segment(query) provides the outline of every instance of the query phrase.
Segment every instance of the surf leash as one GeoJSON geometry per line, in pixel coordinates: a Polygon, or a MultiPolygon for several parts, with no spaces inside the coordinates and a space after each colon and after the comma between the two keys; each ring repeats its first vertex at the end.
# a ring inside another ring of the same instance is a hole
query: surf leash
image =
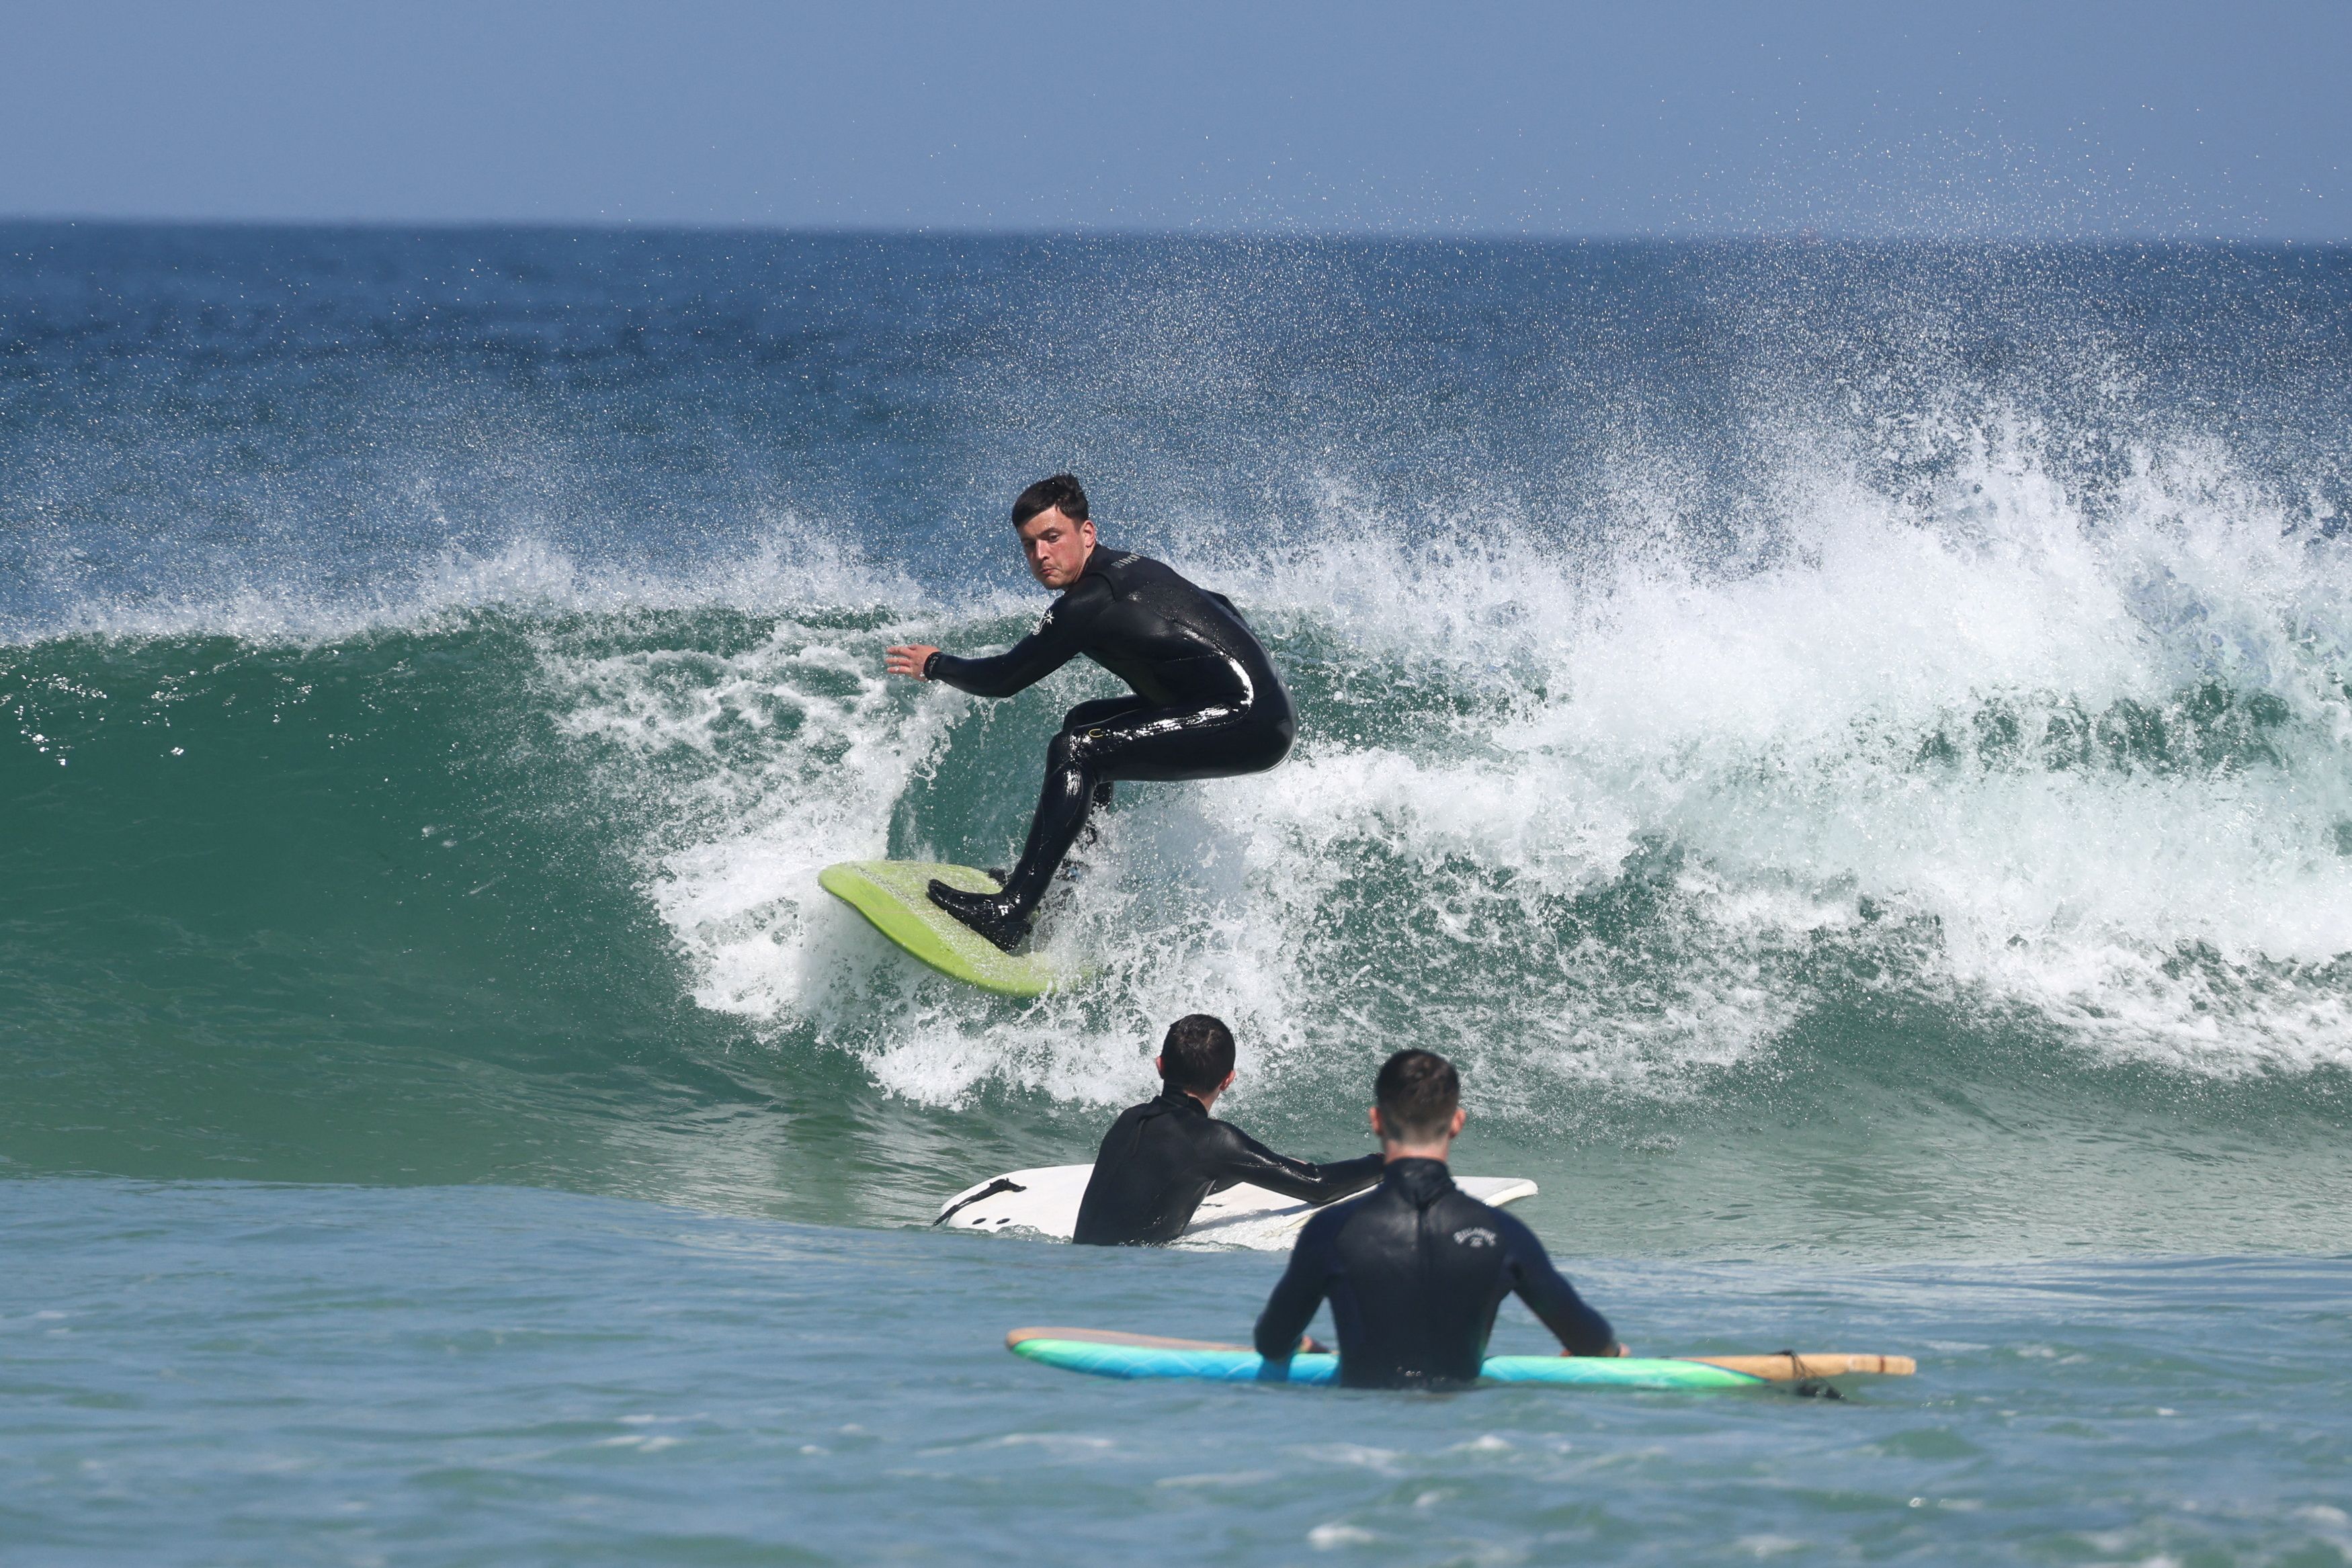
{"type": "Polygon", "coordinates": [[[1842,1400],[1846,1396],[1825,1378],[1812,1375],[1801,1358],[1792,1348],[1785,1348],[1774,1354],[1785,1356],[1790,1360],[1795,1379],[1791,1391],[1797,1397],[1842,1400]]]}

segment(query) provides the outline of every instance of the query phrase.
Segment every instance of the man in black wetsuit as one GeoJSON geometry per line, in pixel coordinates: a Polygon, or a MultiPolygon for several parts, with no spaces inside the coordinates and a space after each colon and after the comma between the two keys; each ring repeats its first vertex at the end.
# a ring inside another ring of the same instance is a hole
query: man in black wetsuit
{"type": "Polygon", "coordinates": [[[1321,1301],[1329,1298],[1339,1339],[1340,1382],[1357,1387],[1443,1387],[1468,1385],[1479,1377],[1496,1312],[1505,1294],[1516,1291],[1560,1342],[1565,1354],[1625,1355],[1605,1319],[1584,1303],[1552,1266],[1532,1231],[1508,1214],[1463,1195],[1453,1184],[1444,1161],[1464,1124],[1456,1072],[1444,1058],[1408,1050],[1392,1056],[1379,1074],[1371,1119],[1387,1165],[1375,1191],[1309,1218],[1255,1327],[1255,1345],[1268,1364],[1286,1364],[1321,1301]]]}
{"type": "Polygon", "coordinates": [[[1058,475],[1029,486],[1015,502],[1012,519],[1037,581],[1062,593],[1034,632],[1004,653],[984,658],[960,658],[926,644],[886,649],[887,669],[994,699],[1014,695],[1082,653],[1127,682],[1134,695],[1078,704],[1049,747],[1044,789],[1022,855],[996,895],[965,893],[933,881],[930,899],[1006,951],[1018,947],[1059,864],[1115,780],[1188,780],[1261,772],[1281,762],[1297,732],[1293,705],[1262,646],[1227,600],[1196,586],[1158,560],[1097,545],[1085,493],[1074,476],[1058,475]]]}
{"type": "Polygon", "coordinates": [[[1180,1019],[1169,1029],[1156,1063],[1165,1086],[1159,1097],[1123,1112],[1105,1136],[1078,1212],[1073,1239],[1082,1245],[1166,1243],[1179,1238],[1204,1197],[1244,1182],[1319,1206],[1360,1190],[1381,1178],[1382,1157],[1377,1154],[1328,1165],[1314,1165],[1275,1154],[1209,1112],[1234,1077],[1234,1040],[1226,1025],[1210,1015],[1197,1014],[1180,1019]]]}

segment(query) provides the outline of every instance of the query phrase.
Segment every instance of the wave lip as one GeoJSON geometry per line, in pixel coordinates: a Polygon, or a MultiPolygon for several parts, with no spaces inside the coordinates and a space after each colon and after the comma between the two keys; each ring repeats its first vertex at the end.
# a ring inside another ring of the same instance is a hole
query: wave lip
{"type": "Polygon", "coordinates": [[[929,602],[929,593],[905,574],[822,539],[819,530],[793,517],[771,521],[733,549],[705,559],[659,566],[583,559],[542,536],[521,532],[488,549],[445,544],[405,563],[355,575],[302,558],[251,563],[202,588],[175,592],[54,593],[46,606],[0,610],[0,647],[29,648],[72,638],[123,643],[221,636],[251,645],[316,645],[369,635],[428,629],[476,612],[502,612],[539,618],[723,609],[756,614],[822,607],[892,605],[918,609],[929,602]]]}

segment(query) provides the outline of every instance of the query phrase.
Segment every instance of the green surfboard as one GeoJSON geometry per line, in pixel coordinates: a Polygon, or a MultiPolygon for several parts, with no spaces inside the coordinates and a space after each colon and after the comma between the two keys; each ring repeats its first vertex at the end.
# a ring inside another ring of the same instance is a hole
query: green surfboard
{"type": "Polygon", "coordinates": [[[993,893],[1000,890],[995,879],[974,868],[948,864],[876,861],[836,863],[821,871],[819,884],[859,911],[887,936],[918,958],[958,980],[1005,996],[1032,997],[1067,988],[1076,979],[1036,954],[1006,954],[929,901],[926,887],[934,878],[961,891],[993,893]]]}

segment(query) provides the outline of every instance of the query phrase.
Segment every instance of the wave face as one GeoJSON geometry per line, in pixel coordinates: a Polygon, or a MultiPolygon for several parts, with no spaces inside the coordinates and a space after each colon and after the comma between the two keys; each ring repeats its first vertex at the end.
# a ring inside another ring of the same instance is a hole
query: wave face
{"type": "Polygon", "coordinates": [[[1370,1068],[1404,1043],[1460,1059],[1485,1145],[1625,1249],[1801,1244],[1830,1228],[1882,1248],[2346,1246],[2343,1097],[2352,1069],[2352,558],[2344,540],[2352,270],[2337,252],[1023,242],[39,228],[0,231],[0,692],[12,832],[0,861],[0,1014],[11,1021],[0,1151],[16,1167],[371,1181],[525,1180],[855,1220],[904,1220],[986,1167],[1085,1156],[1105,1110],[1140,1092],[1157,1030],[1185,1010],[1225,1015],[1246,1041],[1235,1115],[1311,1153],[1352,1151],[1370,1068]],[[886,853],[1001,865],[1018,845],[1057,716],[1110,681],[1077,665],[1003,705],[882,679],[886,643],[1003,644],[1039,612],[1001,522],[1020,483],[1065,465],[1087,477],[1106,534],[1231,593],[1266,637],[1302,705],[1301,744],[1275,775],[1196,786],[1126,787],[1050,935],[1097,983],[1019,1007],[929,977],[814,888],[824,863],[886,853]]]}

